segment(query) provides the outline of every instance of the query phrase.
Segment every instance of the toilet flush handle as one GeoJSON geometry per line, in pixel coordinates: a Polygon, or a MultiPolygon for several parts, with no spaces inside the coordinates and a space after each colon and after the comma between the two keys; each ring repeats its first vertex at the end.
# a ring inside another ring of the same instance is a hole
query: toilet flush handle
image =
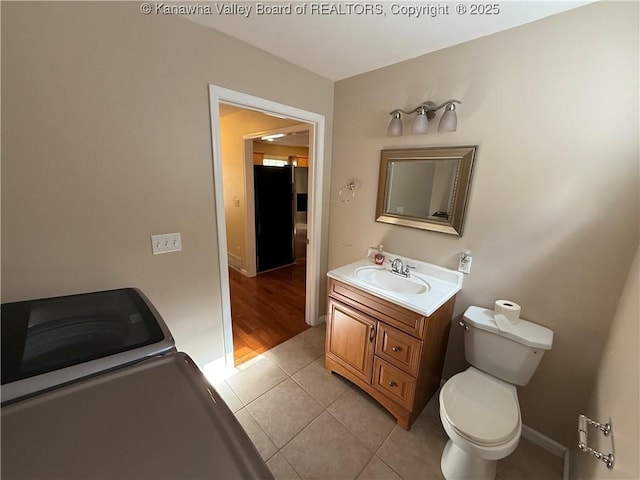
{"type": "Polygon", "coordinates": [[[459,324],[465,331],[465,332],[469,331],[469,327],[465,322],[461,321],[460,320],[459,324]]]}

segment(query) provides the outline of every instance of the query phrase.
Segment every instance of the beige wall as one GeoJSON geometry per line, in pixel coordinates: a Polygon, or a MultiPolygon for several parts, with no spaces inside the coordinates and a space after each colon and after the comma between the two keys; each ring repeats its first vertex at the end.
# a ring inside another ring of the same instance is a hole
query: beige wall
{"type": "Polygon", "coordinates": [[[612,434],[608,439],[594,429],[589,430],[588,445],[607,454],[613,452],[615,457],[614,470],[608,470],[603,462],[574,448],[571,454],[572,462],[575,466],[572,470],[572,478],[585,479],[624,479],[635,480],[640,478],[640,461],[638,457],[640,446],[640,419],[638,406],[640,402],[640,356],[638,348],[640,308],[638,296],[640,289],[640,248],[636,253],[604,348],[604,352],[597,372],[596,383],[590,399],[589,408],[583,413],[594,420],[612,425],[612,434]]]}
{"type": "MultiPolygon", "coordinates": [[[[469,305],[491,307],[497,298],[510,298],[523,306],[522,317],[555,330],[553,349],[547,353],[529,385],[518,390],[524,423],[567,446],[576,441],[576,415],[586,407],[618,299],[638,243],[639,222],[638,97],[638,3],[598,2],[575,10],[335,83],[335,95],[332,193],[353,177],[362,184],[352,202],[343,204],[332,194],[329,269],[362,258],[368,246],[385,244],[385,250],[456,269],[459,251],[469,248],[473,253],[473,267],[457,300],[455,314],[460,316],[469,305]],[[380,151],[383,147],[479,144],[463,238],[374,222],[380,151]],[[384,137],[391,109],[408,109],[425,100],[442,101],[449,98],[460,98],[457,133],[439,134],[434,121],[427,136],[384,137]]],[[[452,327],[445,367],[445,377],[464,369],[461,331],[452,327]]]]}
{"type": "Polygon", "coordinates": [[[222,159],[226,225],[227,235],[227,252],[240,258],[242,264],[241,268],[246,269],[246,218],[247,214],[246,205],[244,142],[243,136],[272,130],[283,127],[299,124],[299,121],[278,118],[250,110],[243,110],[220,118],[221,131],[221,153],[222,159]],[[237,208],[235,202],[236,198],[239,202],[237,208]]]}
{"type": "MultiPolygon", "coordinates": [[[[208,84],[213,84],[326,115],[327,123],[326,151],[331,152],[333,83],[178,16],[140,15],[138,2],[2,2],[2,302],[125,286],[139,286],[157,306],[176,338],[178,347],[190,353],[200,366],[224,355],[213,183],[208,84]],[[151,256],[150,234],[182,232],[183,252],[151,256]]],[[[321,251],[326,264],[326,245],[321,251]]],[[[328,179],[324,188],[328,202],[328,179]]]]}

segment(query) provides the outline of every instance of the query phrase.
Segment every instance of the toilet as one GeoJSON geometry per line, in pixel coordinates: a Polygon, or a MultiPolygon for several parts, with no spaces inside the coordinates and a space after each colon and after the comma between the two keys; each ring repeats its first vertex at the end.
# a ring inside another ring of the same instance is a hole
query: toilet
{"type": "Polygon", "coordinates": [[[443,427],[449,437],[442,454],[441,469],[446,480],[466,479],[491,480],[495,478],[497,461],[511,454],[518,445],[522,430],[522,425],[516,385],[525,386],[533,375],[545,351],[551,349],[553,338],[553,330],[521,319],[506,330],[499,330],[493,317],[493,310],[472,306],[466,310],[460,323],[464,330],[465,357],[471,365],[467,370],[452,377],[442,387],[439,395],[440,415],[443,427]]]}

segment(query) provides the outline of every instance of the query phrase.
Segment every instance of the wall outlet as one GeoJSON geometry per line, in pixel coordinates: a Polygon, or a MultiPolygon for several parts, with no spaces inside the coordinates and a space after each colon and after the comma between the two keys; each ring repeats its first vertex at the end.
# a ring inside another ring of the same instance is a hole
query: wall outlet
{"type": "Polygon", "coordinates": [[[171,233],[169,234],[152,235],[151,238],[152,246],[152,250],[153,254],[170,253],[168,252],[178,251],[182,250],[181,243],[181,233],[171,233]]]}
{"type": "Polygon", "coordinates": [[[471,269],[472,258],[470,254],[470,252],[464,252],[460,254],[459,261],[458,271],[459,271],[465,274],[469,274],[471,269]]]}

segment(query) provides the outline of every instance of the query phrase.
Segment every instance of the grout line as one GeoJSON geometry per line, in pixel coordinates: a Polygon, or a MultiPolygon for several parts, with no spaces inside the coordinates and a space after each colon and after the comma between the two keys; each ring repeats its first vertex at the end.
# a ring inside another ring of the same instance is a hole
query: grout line
{"type": "Polygon", "coordinates": [[[399,427],[396,420],[396,423],[389,433],[381,443],[378,447],[375,452],[377,456],[377,453],[380,449],[390,437],[396,430],[399,427]]]}
{"type": "Polygon", "coordinates": [[[269,440],[273,444],[276,449],[276,450],[269,458],[262,460],[266,463],[267,461],[271,459],[280,452],[280,450],[273,440],[264,429],[263,427],[258,420],[248,408],[244,407],[245,410],[256,423],[260,429],[269,440]]]}
{"type": "Polygon", "coordinates": [[[362,467],[357,473],[354,477],[354,480],[358,478],[370,463],[375,456],[375,452],[373,452],[371,457],[366,461],[362,467]]]}
{"type": "Polygon", "coordinates": [[[403,476],[398,472],[382,458],[376,455],[378,454],[376,452],[375,456],[401,479],[405,480],[403,476]]]}
{"type": "Polygon", "coordinates": [[[374,455],[376,457],[392,471],[400,478],[404,480],[404,477],[401,476],[399,472],[398,472],[382,458],[376,454],[378,453],[378,452],[383,446],[395,431],[400,428],[396,421],[396,423],[389,433],[381,443],[377,449],[375,450],[374,455]]]}
{"type": "MultiPolygon", "coordinates": [[[[288,373],[281,368],[278,364],[271,360],[265,357],[264,361],[266,360],[272,363],[285,374],[285,378],[272,386],[264,392],[259,395],[255,398],[246,403],[240,397],[233,387],[229,383],[228,385],[244,406],[246,406],[253,402],[259,398],[291,377],[288,373]]],[[[245,372],[248,370],[244,370],[245,372]]]]}
{"type": "Polygon", "coordinates": [[[290,439],[279,449],[276,444],[277,451],[271,458],[279,453],[280,453],[287,462],[298,476],[301,480],[303,478],[302,476],[289,461],[283,451],[295,438],[308,428],[319,419],[322,414],[326,412],[330,413],[325,410],[323,410],[298,432],[290,439]]]}
{"type": "Polygon", "coordinates": [[[374,456],[377,449],[372,449],[366,444],[357,436],[355,432],[354,432],[343,422],[331,412],[327,409],[326,412],[330,415],[340,424],[359,442],[364,446],[366,450],[371,451],[374,456]]]}
{"type": "MultiPolygon", "coordinates": [[[[345,390],[326,406],[322,403],[309,391],[293,377],[323,356],[319,355],[294,373],[290,374],[275,361],[265,356],[266,359],[278,367],[285,375],[283,379],[246,404],[238,395],[228,382],[224,380],[243,406],[235,414],[244,409],[248,412],[268,439],[272,442],[276,449],[275,453],[265,460],[265,464],[280,453],[286,462],[299,478],[303,478],[286,457],[282,451],[303,432],[317,422],[322,415],[326,412],[341,425],[363,445],[372,454],[364,465],[355,476],[361,475],[375,457],[403,480],[405,478],[377,454],[393,434],[400,427],[396,424],[377,447],[373,450],[358,437],[350,428],[328,409],[352,389],[359,388],[350,382],[345,390]],[[292,380],[294,384],[300,388],[316,402],[321,406],[321,411],[313,418],[298,432],[294,435],[281,447],[276,444],[253,414],[247,407],[289,379],[292,380]]],[[[553,455],[563,459],[563,480],[569,480],[569,449],[537,431],[523,424],[522,436],[553,455]]],[[[304,344],[312,347],[311,343],[302,338],[304,344]]],[[[437,392],[434,398],[437,403],[437,392]]]]}
{"type": "Polygon", "coordinates": [[[278,452],[282,456],[285,461],[290,467],[297,476],[300,479],[304,478],[302,476],[289,461],[283,453],[282,453],[280,449],[278,452]]]}

